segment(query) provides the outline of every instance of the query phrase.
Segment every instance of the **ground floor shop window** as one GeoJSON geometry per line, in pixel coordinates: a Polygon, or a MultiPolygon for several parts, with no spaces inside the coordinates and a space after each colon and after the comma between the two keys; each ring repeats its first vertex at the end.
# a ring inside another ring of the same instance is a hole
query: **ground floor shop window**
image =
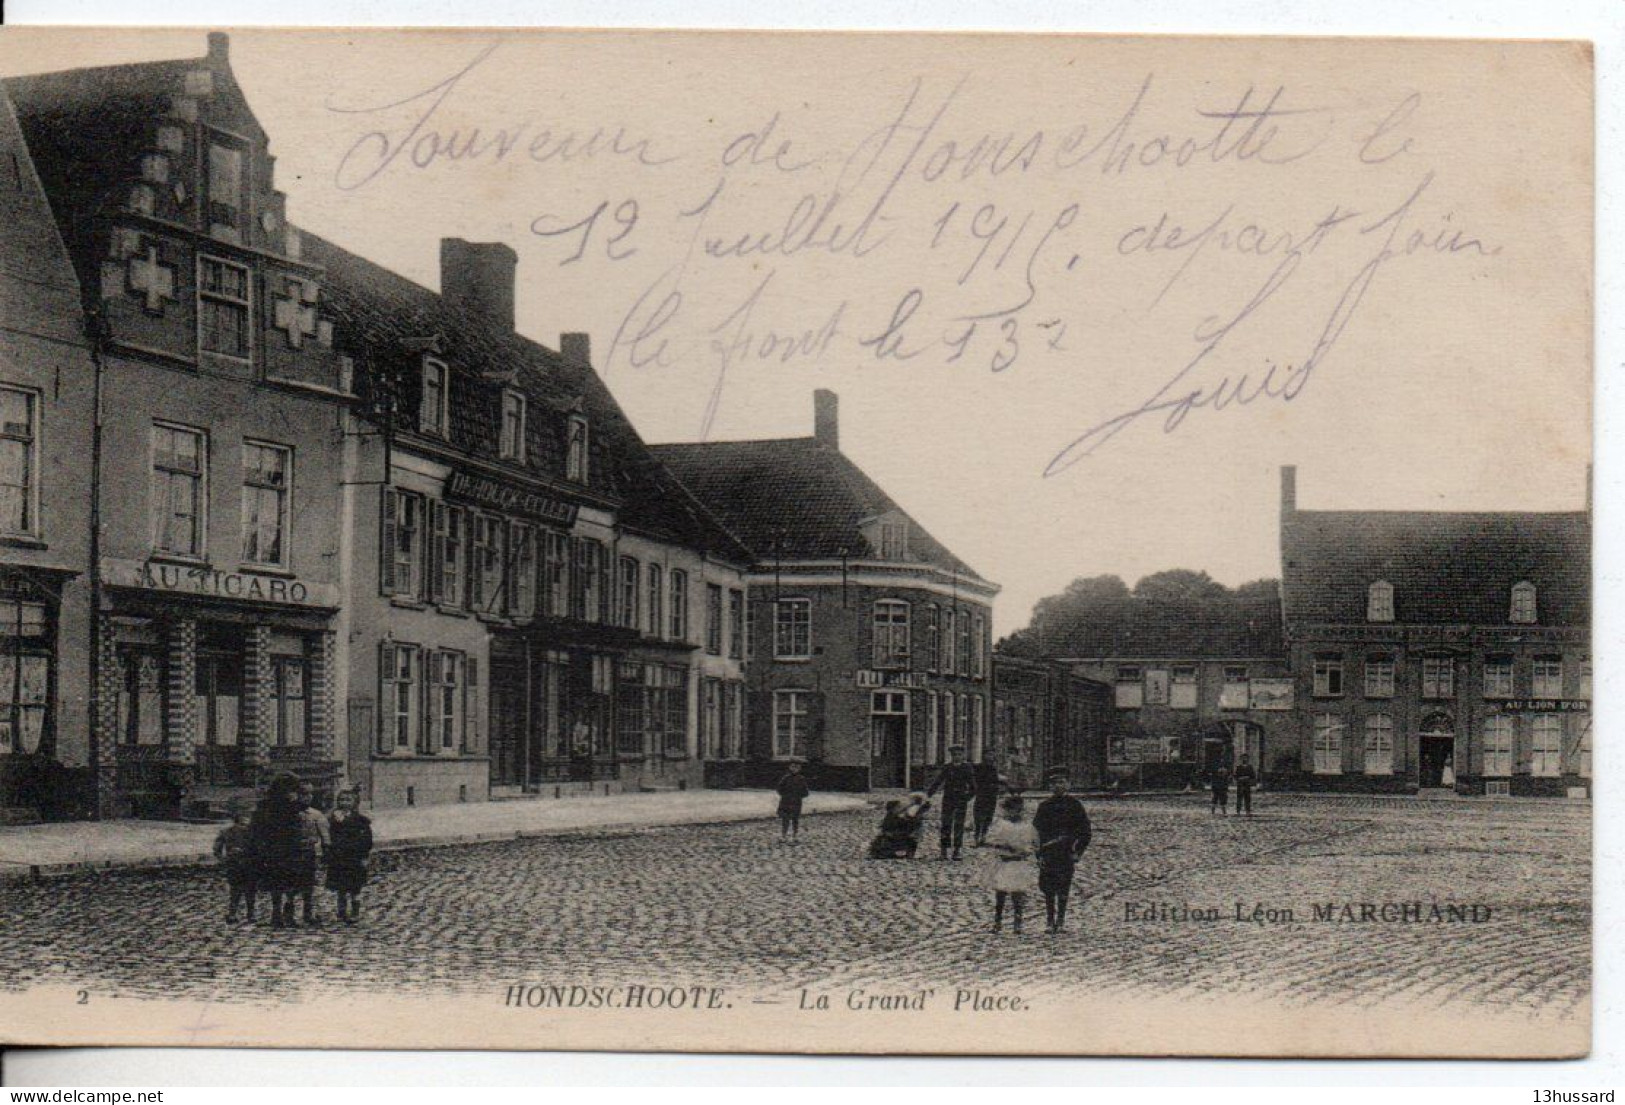
{"type": "Polygon", "coordinates": [[[1535,776],[1555,777],[1561,775],[1562,717],[1556,714],[1538,714],[1532,718],[1532,751],[1531,774],[1535,776]]]}
{"type": "Polygon", "coordinates": [[[805,756],[807,751],[809,692],[798,690],[780,690],[774,692],[773,707],[773,755],[777,760],[805,756]]]}
{"type": "Polygon", "coordinates": [[[419,715],[420,651],[416,645],[400,644],[386,644],[382,650],[382,707],[381,752],[407,752],[413,747],[413,735],[418,729],[419,715]]]}
{"type": "Polygon", "coordinates": [[[1487,776],[1509,776],[1512,772],[1514,748],[1514,719],[1508,715],[1494,715],[1487,719],[1484,726],[1483,773],[1487,776]]]}
{"type": "Polygon", "coordinates": [[[1365,723],[1365,754],[1364,770],[1367,775],[1390,775],[1393,770],[1394,736],[1394,721],[1392,715],[1381,713],[1367,716],[1365,723]]]}
{"type": "Polygon", "coordinates": [[[119,652],[121,673],[118,712],[119,737],[123,743],[131,745],[160,745],[163,740],[162,697],[163,693],[163,667],[160,655],[153,650],[121,648],[119,652]]]}
{"type": "Polygon", "coordinates": [[[275,743],[280,746],[302,746],[308,742],[308,696],[309,670],[308,663],[303,657],[276,657],[273,662],[275,705],[275,743]]]}
{"type": "Polygon", "coordinates": [[[0,753],[32,753],[38,751],[43,734],[49,702],[51,658],[47,655],[23,653],[0,655],[0,753]]]}
{"type": "Polygon", "coordinates": [[[1315,716],[1313,744],[1313,769],[1315,774],[1340,774],[1342,770],[1342,746],[1344,722],[1337,714],[1323,713],[1315,716]]]}
{"type": "Polygon", "coordinates": [[[616,696],[617,704],[617,746],[620,752],[630,755],[685,755],[688,749],[687,668],[676,666],[627,662],[619,666],[616,696]]]}

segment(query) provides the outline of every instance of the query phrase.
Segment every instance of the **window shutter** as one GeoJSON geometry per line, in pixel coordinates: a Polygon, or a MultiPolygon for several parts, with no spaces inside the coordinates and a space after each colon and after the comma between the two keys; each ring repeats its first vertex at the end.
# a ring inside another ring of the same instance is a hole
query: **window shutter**
{"type": "Polygon", "coordinates": [[[397,494],[393,488],[383,488],[381,498],[380,535],[380,587],[383,594],[392,596],[395,592],[394,567],[394,549],[396,533],[397,494]]]}
{"type": "MultiPolygon", "coordinates": [[[[442,601],[462,608],[466,602],[466,580],[468,569],[468,555],[467,512],[460,506],[447,506],[447,545],[453,554],[458,573],[452,583],[454,590],[443,594],[442,601]]],[[[447,591],[443,582],[442,590],[447,591]]]]}
{"type": "Polygon", "coordinates": [[[802,692],[806,703],[806,724],[807,728],[806,749],[806,758],[810,761],[822,761],[826,759],[824,724],[825,720],[824,695],[821,691],[802,692]]]}
{"type": "Polygon", "coordinates": [[[443,581],[444,548],[448,526],[448,511],[446,505],[439,501],[433,501],[430,505],[431,520],[427,567],[428,581],[427,592],[429,600],[436,603],[445,601],[443,581]]]}
{"type": "Polygon", "coordinates": [[[421,654],[418,692],[420,704],[418,731],[415,735],[417,751],[421,754],[432,752],[434,739],[436,694],[440,654],[425,648],[421,654]]]}
{"type": "Polygon", "coordinates": [[[479,741],[479,702],[478,663],[477,658],[470,656],[466,659],[465,671],[463,751],[467,754],[477,754],[480,748],[479,741]]]}
{"type": "Polygon", "coordinates": [[[377,748],[381,754],[389,754],[393,744],[393,664],[392,645],[380,641],[379,652],[378,707],[376,711],[378,722],[377,748]]]}

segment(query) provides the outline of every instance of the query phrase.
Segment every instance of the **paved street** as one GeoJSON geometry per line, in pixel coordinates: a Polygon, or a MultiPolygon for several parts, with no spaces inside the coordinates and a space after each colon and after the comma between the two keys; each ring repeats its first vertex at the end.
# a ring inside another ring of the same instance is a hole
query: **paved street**
{"type": "Polygon", "coordinates": [[[800,846],[781,846],[769,822],[621,831],[398,852],[379,856],[363,925],[288,932],[225,925],[223,880],[206,868],[128,871],[1,888],[0,985],[75,984],[109,994],[149,994],[224,1001],[288,998],[326,989],[414,987],[489,993],[514,982],[708,982],[779,997],[806,986],[939,984],[1085,988],[1089,993],[1242,993],[1289,1002],[1374,1004],[1401,997],[1431,1004],[1482,1003],[1559,1016],[1582,1005],[1589,988],[1589,806],[1553,802],[1423,802],[1412,799],[1265,797],[1252,821],[1210,817],[1199,799],[1136,800],[1093,805],[1097,839],[1080,868],[1070,933],[1047,937],[1038,918],[1023,935],[990,933],[990,896],[977,889],[975,853],[959,864],[937,862],[931,824],[921,858],[911,863],[865,861],[862,850],[877,818],[869,813],[810,816],[800,846]],[[1313,906],[1392,902],[1488,907],[1481,923],[1319,921],[1313,906]],[[1219,910],[1217,922],[1156,918],[1157,905],[1219,910]]]}

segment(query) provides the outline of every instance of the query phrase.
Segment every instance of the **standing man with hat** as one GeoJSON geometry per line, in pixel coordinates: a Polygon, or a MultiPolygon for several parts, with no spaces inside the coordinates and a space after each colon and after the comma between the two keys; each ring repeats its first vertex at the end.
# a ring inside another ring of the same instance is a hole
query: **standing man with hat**
{"type": "Polygon", "coordinates": [[[975,769],[965,761],[965,750],[961,745],[950,748],[950,760],[927,790],[928,797],[942,790],[941,825],[940,836],[941,858],[961,860],[966,816],[976,789],[975,769]]]}
{"type": "Polygon", "coordinates": [[[1058,767],[1047,772],[1046,778],[1052,794],[1039,805],[1032,821],[1038,836],[1039,887],[1045,898],[1047,933],[1059,933],[1063,926],[1077,859],[1091,842],[1092,830],[1089,818],[1081,802],[1068,793],[1069,781],[1066,769],[1058,767]]]}

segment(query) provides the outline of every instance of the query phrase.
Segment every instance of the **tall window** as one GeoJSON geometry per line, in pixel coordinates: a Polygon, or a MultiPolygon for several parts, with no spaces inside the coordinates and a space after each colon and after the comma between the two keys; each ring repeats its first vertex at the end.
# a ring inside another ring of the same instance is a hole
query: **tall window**
{"type": "Polygon", "coordinates": [[[1561,658],[1554,656],[1535,657],[1532,667],[1532,695],[1537,698],[1563,698],[1563,667],[1561,658]]]}
{"type": "Polygon", "coordinates": [[[744,685],[738,681],[729,681],[724,684],[725,698],[723,744],[722,756],[727,759],[740,759],[743,755],[743,738],[744,732],[743,709],[744,685]]]}
{"type": "Polygon", "coordinates": [[[720,679],[707,678],[702,681],[700,720],[700,756],[704,759],[720,759],[722,744],[721,734],[722,726],[722,688],[720,679]]]}
{"type": "Polygon", "coordinates": [[[308,737],[308,666],[304,657],[278,656],[273,661],[274,720],[275,742],[278,746],[288,747],[306,745],[308,737]]]}
{"type": "Polygon", "coordinates": [[[1371,622],[1392,622],[1394,618],[1394,591],[1392,585],[1386,581],[1380,580],[1369,585],[1367,601],[1367,620],[1371,622]]]}
{"type": "Polygon", "coordinates": [[[1505,698],[1514,696],[1514,673],[1513,660],[1509,657],[1491,657],[1486,659],[1484,666],[1484,698],[1505,698]]]}
{"type": "Polygon", "coordinates": [[[589,426],[585,417],[578,415],[570,415],[567,424],[566,459],[566,478],[582,484],[590,483],[590,449],[589,426]]]}
{"type": "Polygon", "coordinates": [[[1497,714],[1486,719],[1483,732],[1484,749],[1483,754],[1485,776],[1509,777],[1512,772],[1514,749],[1514,719],[1511,715],[1497,714]]]}
{"type": "Polygon", "coordinates": [[[546,593],[544,601],[546,614],[553,617],[565,617],[569,615],[570,592],[569,576],[570,562],[570,538],[562,532],[548,530],[545,536],[544,549],[543,582],[546,593]]]}
{"type": "Polygon", "coordinates": [[[1537,596],[1535,586],[1526,580],[1515,584],[1511,591],[1510,622],[1517,624],[1531,624],[1537,620],[1537,596]]]}
{"type": "Polygon", "coordinates": [[[924,625],[921,637],[921,666],[925,671],[936,672],[938,667],[939,607],[934,602],[924,607],[924,625]]]}
{"type": "Polygon", "coordinates": [[[1315,715],[1313,742],[1313,769],[1315,774],[1342,774],[1342,749],[1344,722],[1340,716],[1328,712],[1315,715]]]}
{"type": "Polygon", "coordinates": [[[385,594],[416,599],[423,593],[424,498],[415,493],[386,488],[384,494],[381,546],[381,589],[385,594]]]}
{"type": "Polygon", "coordinates": [[[670,588],[670,628],[669,637],[674,640],[686,640],[688,636],[688,574],[682,570],[674,569],[669,572],[670,588]]]}
{"type": "Polygon", "coordinates": [[[1172,669],[1172,679],[1170,691],[1169,704],[1172,709],[1191,710],[1196,709],[1198,704],[1198,669],[1196,665],[1175,665],[1172,669]]]}
{"type": "Polygon", "coordinates": [[[956,634],[955,629],[956,621],[954,608],[944,607],[942,611],[942,621],[939,650],[939,666],[942,674],[951,675],[955,673],[957,666],[956,634]]]}
{"type": "Polygon", "coordinates": [[[601,621],[604,598],[603,569],[603,544],[594,538],[578,537],[574,539],[574,577],[572,581],[571,618],[595,622],[601,621]]]}
{"type": "Polygon", "coordinates": [[[879,528],[879,555],[881,560],[892,561],[906,560],[908,556],[908,538],[907,523],[900,520],[883,522],[879,528]]]}
{"type": "Polygon", "coordinates": [[[635,558],[622,556],[619,560],[618,577],[618,600],[619,622],[623,627],[635,629],[639,628],[639,613],[640,565],[635,558]]]}
{"type": "Polygon", "coordinates": [[[421,750],[426,754],[453,754],[459,751],[463,741],[466,703],[465,658],[460,652],[438,651],[429,653],[428,685],[430,713],[421,750]]]}
{"type": "Polygon", "coordinates": [[[507,527],[504,519],[492,515],[476,514],[470,519],[473,536],[471,605],[476,613],[503,614],[505,598],[506,536],[507,527]]]}
{"type": "Polygon", "coordinates": [[[938,749],[945,759],[948,750],[956,744],[955,734],[956,730],[956,696],[951,692],[942,692],[940,696],[941,710],[941,745],[938,749]]]}
{"type": "Polygon", "coordinates": [[[1115,695],[1115,705],[1119,708],[1136,709],[1144,705],[1143,669],[1137,665],[1121,665],[1116,668],[1114,677],[1115,695]]]}
{"type": "Polygon", "coordinates": [[[246,563],[287,566],[286,534],[288,518],[288,498],[292,475],[292,452],[286,447],[245,441],[242,502],[243,546],[242,558],[246,563]]]}
{"type": "Polygon", "coordinates": [[[971,619],[968,611],[960,610],[957,614],[959,645],[956,670],[962,676],[968,676],[970,672],[972,653],[971,619]]]}
{"type": "Polygon", "coordinates": [[[243,359],[249,358],[251,349],[250,304],[250,272],[246,267],[210,257],[200,257],[198,289],[199,303],[199,335],[202,348],[208,352],[243,359]]]}
{"type": "Polygon", "coordinates": [[[465,566],[467,534],[467,518],[464,507],[436,502],[432,506],[433,552],[430,596],[433,601],[450,606],[462,606],[465,601],[465,566]]]}
{"type": "Polygon", "coordinates": [[[207,187],[207,213],[211,234],[225,240],[240,242],[245,218],[245,170],[246,152],[241,147],[221,141],[210,141],[208,148],[207,187]]]}
{"type": "Polygon", "coordinates": [[[526,454],[526,398],[523,393],[510,389],[505,389],[502,394],[501,405],[500,454],[503,459],[523,462],[526,454]]]}
{"type": "Polygon", "coordinates": [[[422,432],[446,437],[448,431],[449,389],[449,375],[447,366],[441,361],[426,358],[422,364],[419,416],[419,428],[422,432]]]}
{"type": "Polygon", "coordinates": [[[972,676],[976,678],[985,678],[987,674],[986,665],[986,623],[983,615],[978,613],[973,615],[973,651],[972,676]]]}
{"type": "Polygon", "coordinates": [[[1422,697],[1426,699],[1448,699],[1454,697],[1454,660],[1449,657],[1424,657],[1421,662],[1422,674],[1422,697]]]}
{"type": "Polygon", "coordinates": [[[803,598],[779,599],[775,605],[774,655],[776,659],[805,659],[811,657],[811,600],[803,598]]]}
{"type": "Polygon", "coordinates": [[[728,593],[728,655],[736,660],[743,657],[745,625],[745,593],[738,589],[730,589],[728,593]]]}
{"type": "Polygon", "coordinates": [[[1365,696],[1369,698],[1392,698],[1395,693],[1395,660],[1388,656],[1375,656],[1366,658],[1364,671],[1365,685],[1365,696]]]}
{"type": "Polygon", "coordinates": [[[664,614],[664,585],[663,570],[660,565],[651,563],[647,570],[647,603],[648,631],[650,636],[658,638],[663,636],[665,631],[664,614]]]}
{"type": "Polygon", "coordinates": [[[416,645],[402,644],[386,644],[382,647],[381,673],[382,677],[380,751],[409,752],[413,745],[413,734],[418,730],[420,691],[420,651],[416,645]]]}
{"type": "Polygon", "coordinates": [[[924,754],[924,763],[929,765],[940,762],[939,755],[941,716],[938,695],[927,691],[926,695],[927,715],[924,754]]]}
{"type": "Polygon", "coordinates": [[[1334,697],[1343,695],[1343,660],[1337,656],[1324,656],[1315,658],[1313,670],[1313,695],[1319,697],[1334,697]]]}
{"type": "Polygon", "coordinates": [[[1562,716],[1557,714],[1536,714],[1532,719],[1532,751],[1531,774],[1536,776],[1553,777],[1561,775],[1562,716]]]}
{"type": "Polygon", "coordinates": [[[883,600],[873,604],[872,619],[873,632],[872,655],[873,666],[879,669],[908,667],[910,641],[910,607],[905,601],[883,600]]]}
{"type": "Polygon", "coordinates": [[[1394,721],[1392,715],[1385,713],[1367,715],[1365,724],[1364,772],[1368,775],[1390,775],[1393,770],[1393,751],[1394,721]]]}
{"type": "Polygon", "coordinates": [[[721,656],[723,646],[723,601],[722,586],[709,583],[706,586],[706,597],[705,630],[706,650],[708,654],[721,656]]]}
{"type": "Polygon", "coordinates": [[[516,522],[510,525],[510,543],[508,581],[508,607],[510,615],[520,618],[531,618],[535,611],[537,567],[536,540],[538,536],[534,527],[516,522]]]}
{"type": "Polygon", "coordinates": [[[190,557],[204,557],[204,512],[206,477],[206,442],[202,433],[175,427],[155,425],[153,431],[153,492],[154,527],[153,548],[157,552],[190,557]]]}
{"type": "Polygon", "coordinates": [[[809,723],[808,712],[810,692],[799,690],[779,690],[774,692],[773,705],[773,756],[777,759],[806,756],[807,751],[807,740],[809,723]]]}
{"type": "Polygon", "coordinates": [[[0,533],[14,535],[37,535],[39,531],[38,518],[38,401],[35,393],[12,387],[0,387],[0,533]]]}

